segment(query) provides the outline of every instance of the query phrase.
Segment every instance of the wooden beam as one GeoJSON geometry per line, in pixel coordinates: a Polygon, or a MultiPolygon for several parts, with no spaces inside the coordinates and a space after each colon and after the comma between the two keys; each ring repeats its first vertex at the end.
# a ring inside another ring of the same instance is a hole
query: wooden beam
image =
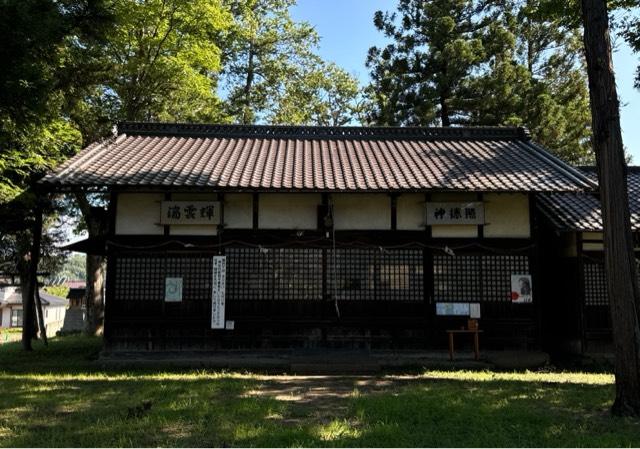
{"type": "Polygon", "coordinates": [[[253,230],[258,230],[259,228],[259,194],[254,192],[253,197],[252,205],[253,207],[252,220],[252,224],[253,230]]]}
{"type": "Polygon", "coordinates": [[[390,226],[393,231],[397,230],[397,205],[398,195],[396,194],[391,194],[390,197],[391,219],[391,221],[390,226]]]}

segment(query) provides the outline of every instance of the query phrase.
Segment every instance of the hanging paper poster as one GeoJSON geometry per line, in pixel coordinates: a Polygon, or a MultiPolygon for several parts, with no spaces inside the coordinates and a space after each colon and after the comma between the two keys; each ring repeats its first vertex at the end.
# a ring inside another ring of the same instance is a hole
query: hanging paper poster
{"type": "Polygon", "coordinates": [[[182,278],[167,277],[165,280],[165,302],[182,302],[183,279],[182,278]]]}
{"type": "Polygon", "coordinates": [[[532,303],[532,280],[531,275],[511,275],[511,299],[513,303],[532,303]]]}
{"type": "Polygon", "coordinates": [[[440,316],[469,316],[470,307],[469,303],[445,303],[437,302],[436,305],[436,314],[440,316]]]}

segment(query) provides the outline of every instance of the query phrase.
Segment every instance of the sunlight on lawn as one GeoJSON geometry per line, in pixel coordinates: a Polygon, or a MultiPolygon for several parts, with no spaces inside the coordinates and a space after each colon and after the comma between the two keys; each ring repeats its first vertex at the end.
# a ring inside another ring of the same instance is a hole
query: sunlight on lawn
{"type": "MultiPolygon", "coordinates": [[[[611,374],[571,372],[518,372],[462,371],[427,371],[420,376],[425,379],[441,379],[480,382],[505,381],[530,382],[561,383],[595,385],[605,385],[614,384],[616,378],[611,374]]],[[[397,378],[414,378],[411,376],[400,376],[397,378]]]]}
{"type": "Polygon", "coordinates": [[[0,349],[0,446],[72,446],[184,446],[188,447],[253,446],[271,447],[328,446],[640,446],[640,425],[639,421],[612,418],[608,412],[614,393],[613,375],[572,372],[495,372],[426,370],[420,373],[367,376],[309,376],[275,375],[202,370],[138,370],[104,369],[94,360],[100,343],[76,337],[53,340],[49,347],[24,355],[17,346],[0,349]]]}

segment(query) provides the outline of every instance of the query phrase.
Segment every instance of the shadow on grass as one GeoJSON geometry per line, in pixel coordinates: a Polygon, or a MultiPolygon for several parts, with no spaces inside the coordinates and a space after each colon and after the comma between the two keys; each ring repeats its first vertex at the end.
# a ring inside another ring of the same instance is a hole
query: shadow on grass
{"type": "Polygon", "coordinates": [[[100,370],[91,360],[100,344],[77,336],[52,342],[50,348],[25,355],[11,348],[0,347],[0,445],[7,446],[314,446],[640,446],[640,422],[611,418],[606,411],[613,393],[613,385],[527,381],[525,376],[515,380],[486,374],[463,376],[434,372],[412,377],[391,376],[315,377],[238,375],[203,371],[144,371],[100,370]]]}

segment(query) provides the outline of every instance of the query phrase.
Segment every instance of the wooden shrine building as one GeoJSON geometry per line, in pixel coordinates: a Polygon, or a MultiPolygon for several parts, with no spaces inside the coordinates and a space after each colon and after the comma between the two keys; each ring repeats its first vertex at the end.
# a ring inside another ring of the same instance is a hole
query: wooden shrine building
{"type": "MultiPolygon", "coordinates": [[[[559,341],[563,342],[565,351],[581,353],[588,352],[611,352],[612,332],[604,265],[603,230],[600,201],[596,193],[553,193],[539,195],[538,206],[543,216],[540,233],[544,242],[542,246],[545,260],[549,261],[543,274],[548,284],[555,286],[549,294],[561,298],[554,310],[549,310],[550,333],[559,341]]],[[[628,167],[627,172],[630,217],[637,259],[640,259],[640,167],[628,167]]],[[[596,167],[580,167],[580,171],[597,183],[596,167]]]]}
{"type": "Polygon", "coordinates": [[[102,240],[81,243],[85,250],[107,254],[105,338],[107,350],[182,350],[232,348],[356,347],[377,348],[446,348],[446,329],[463,327],[469,318],[479,318],[484,348],[541,348],[549,341],[547,313],[563,298],[547,294],[542,277],[541,225],[536,206],[539,194],[581,194],[598,188],[590,176],[558,160],[517,128],[396,128],[255,126],[122,123],[115,138],[91,145],[40,181],[50,191],[99,191],[109,196],[110,233],[102,240]]]}

